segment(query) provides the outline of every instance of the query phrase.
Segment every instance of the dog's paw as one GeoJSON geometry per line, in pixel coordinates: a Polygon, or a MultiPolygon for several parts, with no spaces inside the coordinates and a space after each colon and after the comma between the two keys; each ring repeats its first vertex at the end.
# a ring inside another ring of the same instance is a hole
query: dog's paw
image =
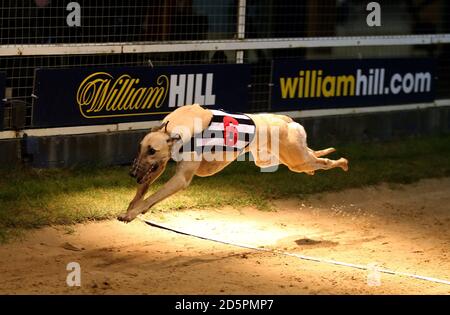
{"type": "Polygon", "coordinates": [[[340,164],[340,166],[344,171],[348,171],[348,160],[344,158],[341,158],[338,160],[340,164]]]}
{"type": "Polygon", "coordinates": [[[131,222],[135,218],[131,216],[127,213],[126,213],[119,215],[117,218],[118,220],[122,222],[127,223],[131,222]]]}

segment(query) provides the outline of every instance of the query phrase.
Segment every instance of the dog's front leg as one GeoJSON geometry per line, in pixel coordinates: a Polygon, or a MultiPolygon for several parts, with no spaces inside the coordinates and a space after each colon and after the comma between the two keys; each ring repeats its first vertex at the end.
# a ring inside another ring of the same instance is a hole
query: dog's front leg
{"type": "Polygon", "coordinates": [[[135,196],[128,206],[127,211],[135,207],[136,204],[141,200],[142,200],[146,193],[149,187],[150,183],[151,182],[147,182],[147,183],[140,184],[137,189],[135,196]]]}
{"type": "Polygon", "coordinates": [[[162,188],[146,199],[137,201],[133,208],[128,210],[125,214],[120,215],[118,218],[121,221],[126,222],[130,222],[135,219],[137,215],[147,212],[152,206],[168,197],[177,192],[187,187],[190,183],[193,177],[201,162],[199,161],[189,162],[191,161],[183,161],[178,164],[176,171],[174,175],[168,182],[164,184],[162,188]]]}

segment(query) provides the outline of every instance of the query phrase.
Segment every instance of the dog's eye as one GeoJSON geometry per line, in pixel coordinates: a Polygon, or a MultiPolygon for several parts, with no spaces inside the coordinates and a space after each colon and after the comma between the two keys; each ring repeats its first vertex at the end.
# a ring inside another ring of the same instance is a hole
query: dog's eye
{"type": "Polygon", "coordinates": [[[147,155],[152,155],[156,153],[156,150],[154,148],[150,147],[149,146],[147,153],[149,154],[147,155]]]}

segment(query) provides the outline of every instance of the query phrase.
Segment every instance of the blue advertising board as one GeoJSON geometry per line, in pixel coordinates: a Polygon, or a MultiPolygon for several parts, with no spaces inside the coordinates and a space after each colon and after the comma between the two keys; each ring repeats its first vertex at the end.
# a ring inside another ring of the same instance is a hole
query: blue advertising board
{"type": "Polygon", "coordinates": [[[6,80],[6,74],[2,72],[0,72],[0,130],[3,130],[4,126],[3,127],[4,121],[4,100],[5,96],[6,80]]]}
{"type": "Polygon", "coordinates": [[[271,104],[271,111],[280,111],[353,107],[430,102],[434,101],[435,94],[434,69],[434,59],[408,59],[372,59],[320,60],[286,59],[273,61],[272,81],[273,85],[271,104]]]}
{"type": "Polygon", "coordinates": [[[245,112],[247,108],[248,87],[250,80],[250,65],[225,64],[221,65],[204,65],[145,67],[89,67],[54,69],[36,69],[34,93],[37,97],[33,109],[33,127],[45,127],[91,125],[153,120],[159,120],[179,106],[196,103],[211,109],[224,109],[245,112]]]}

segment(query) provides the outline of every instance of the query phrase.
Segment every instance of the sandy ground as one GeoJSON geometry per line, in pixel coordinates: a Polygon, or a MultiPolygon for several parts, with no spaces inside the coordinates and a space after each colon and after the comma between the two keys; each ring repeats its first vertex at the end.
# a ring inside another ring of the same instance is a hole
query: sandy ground
{"type": "MultiPolygon", "coordinates": [[[[117,221],[78,224],[72,227],[51,227],[27,233],[23,240],[0,246],[0,293],[101,294],[450,294],[450,286],[393,275],[381,274],[379,286],[369,286],[367,271],[303,260],[295,258],[244,249],[185,236],[148,226],[141,221],[125,224],[117,221]],[[78,262],[81,267],[81,287],[67,287],[66,282],[68,262],[78,262]]],[[[169,212],[162,214],[148,214],[147,218],[181,229],[224,240],[280,249],[284,251],[366,265],[372,263],[391,269],[450,280],[450,178],[424,180],[413,185],[380,186],[316,195],[306,200],[291,200],[275,201],[277,212],[263,212],[248,208],[239,210],[230,208],[169,212]]]]}

